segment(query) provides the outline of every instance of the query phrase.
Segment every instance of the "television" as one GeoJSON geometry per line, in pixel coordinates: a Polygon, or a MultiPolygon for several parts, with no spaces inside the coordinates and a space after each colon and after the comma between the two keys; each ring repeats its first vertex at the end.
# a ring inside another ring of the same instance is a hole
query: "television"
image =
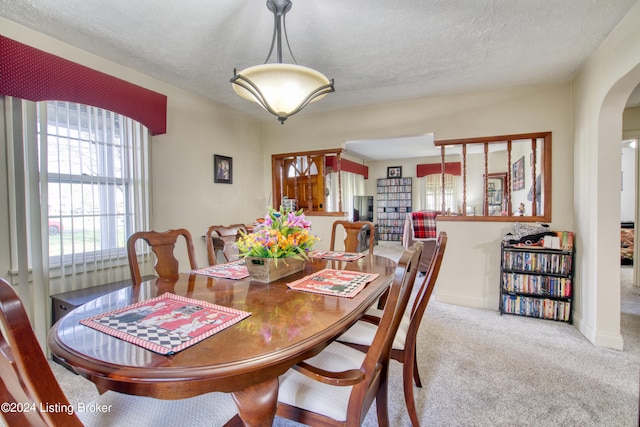
{"type": "Polygon", "coordinates": [[[353,221],[373,221],[373,196],[353,196],[353,221]]]}

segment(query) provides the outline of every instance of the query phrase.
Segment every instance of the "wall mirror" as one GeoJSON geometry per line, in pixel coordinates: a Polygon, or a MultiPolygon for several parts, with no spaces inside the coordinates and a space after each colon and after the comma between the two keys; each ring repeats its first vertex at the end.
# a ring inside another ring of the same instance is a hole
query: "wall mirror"
{"type": "Polygon", "coordinates": [[[507,206],[506,202],[505,193],[507,174],[505,173],[491,173],[487,175],[486,203],[483,203],[483,212],[485,216],[498,216],[507,210],[507,206]]]}

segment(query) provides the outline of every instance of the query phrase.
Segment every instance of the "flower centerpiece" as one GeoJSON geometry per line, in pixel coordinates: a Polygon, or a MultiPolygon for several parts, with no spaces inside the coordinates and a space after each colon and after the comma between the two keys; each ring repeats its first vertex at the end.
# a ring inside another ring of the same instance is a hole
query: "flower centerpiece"
{"type": "Polygon", "coordinates": [[[245,258],[249,273],[254,280],[266,282],[270,282],[304,269],[305,262],[308,258],[307,254],[318,238],[311,233],[311,224],[305,217],[301,210],[297,211],[287,211],[281,207],[279,211],[271,208],[262,222],[255,226],[253,232],[249,234],[241,232],[236,244],[241,256],[245,258]]]}

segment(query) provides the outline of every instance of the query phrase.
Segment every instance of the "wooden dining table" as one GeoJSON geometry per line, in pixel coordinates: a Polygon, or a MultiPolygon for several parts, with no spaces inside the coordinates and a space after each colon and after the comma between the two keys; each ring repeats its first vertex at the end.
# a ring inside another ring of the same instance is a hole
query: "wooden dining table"
{"type": "Polygon", "coordinates": [[[272,426],[277,406],[278,377],[294,365],[317,354],[346,330],[384,293],[393,280],[396,263],[389,258],[367,254],[362,258],[349,262],[313,258],[306,262],[305,270],[271,283],[261,283],[248,278],[237,280],[209,277],[197,274],[181,274],[177,280],[154,279],[104,295],[74,310],[54,325],[49,333],[48,342],[51,352],[72,367],[74,371],[94,382],[100,392],[111,390],[127,394],[166,399],[181,399],[216,391],[232,393],[242,422],[247,426],[272,426]],[[81,320],[159,296],[167,292],[247,312],[250,316],[210,337],[174,354],[163,355],[80,324],[81,320]],[[379,274],[377,278],[351,299],[290,289],[286,284],[326,268],[379,274]]]}

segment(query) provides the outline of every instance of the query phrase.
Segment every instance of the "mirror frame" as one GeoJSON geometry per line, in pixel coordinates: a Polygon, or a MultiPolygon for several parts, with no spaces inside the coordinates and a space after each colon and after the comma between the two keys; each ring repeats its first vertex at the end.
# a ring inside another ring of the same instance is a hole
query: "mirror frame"
{"type": "MultiPolygon", "coordinates": [[[[531,149],[537,151],[535,141],[542,138],[544,142],[541,152],[541,172],[537,162],[532,165],[532,179],[531,186],[535,185],[537,172],[543,174],[541,194],[544,202],[542,215],[520,216],[511,214],[507,216],[471,215],[466,215],[466,209],[462,209],[462,215],[447,215],[444,211],[437,217],[439,221],[468,221],[491,222],[551,222],[552,202],[552,131],[531,133],[460,139],[442,140],[435,140],[434,145],[441,148],[441,160],[444,174],[446,147],[462,147],[463,165],[466,160],[467,146],[480,144],[484,145],[485,157],[487,152],[488,144],[506,143],[509,156],[512,142],[529,139],[533,141],[531,149]]],[[[488,177],[485,169],[484,178],[484,200],[488,199],[486,195],[488,177]]],[[[463,168],[463,194],[466,190],[466,164],[463,168]]],[[[507,180],[511,179],[510,169],[507,173],[507,180]]],[[[465,199],[462,205],[466,205],[465,199]]],[[[532,213],[534,210],[532,205],[532,213]]]]}
{"type": "Polygon", "coordinates": [[[495,195],[491,196],[489,193],[483,203],[483,208],[484,216],[497,216],[495,215],[487,215],[487,210],[488,212],[490,206],[500,206],[500,210],[505,210],[506,199],[504,195],[505,189],[507,188],[506,183],[508,174],[505,171],[500,173],[488,173],[485,180],[483,177],[483,180],[487,183],[487,188],[484,190],[486,194],[491,190],[490,184],[492,180],[500,183],[500,200],[496,204],[495,195]],[[495,203],[490,203],[492,201],[495,203]]]}

